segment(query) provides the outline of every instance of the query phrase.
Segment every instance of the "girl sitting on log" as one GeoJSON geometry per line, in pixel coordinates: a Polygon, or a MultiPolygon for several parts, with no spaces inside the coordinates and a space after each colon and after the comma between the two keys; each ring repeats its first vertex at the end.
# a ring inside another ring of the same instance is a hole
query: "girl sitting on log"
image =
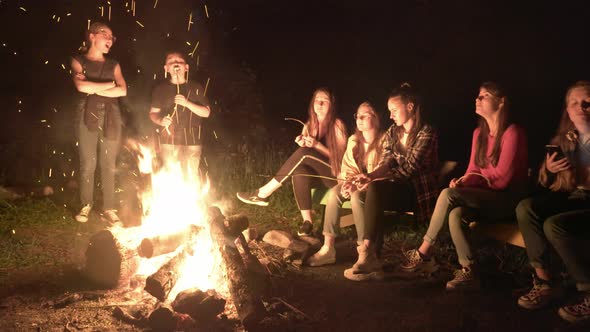
{"type": "Polygon", "coordinates": [[[334,178],[339,173],[340,165],[346,146],[347,133],[344,123],[336,117],[335,99],[332,93],[323,87],[315,91],[308,108],[309,118],[304,126],[301,134],[296,137],[295,142],[300,146],[287,160],[272,179],[263,186],[252,192],[238,192],[237,197],[243,202],[260,206],[268,206],[270,195],[280,187],[284,181],[291,176],[295,198],[303,220],[298,232],[300,236],[311,235],[313,228],[311,213],[312,204],[311,195],[311,187],[315,179],[319,178],[325,187],[331,188],[338,183],[334,178]]]}
{"type": "Polygon", "coordinates": [[[401,270],[407,272],[431,272],[437,269],[434,259],[430,257],[430,252],[444,224],[448,219],[449,230],[462,268],[455,271],[453,279],[447,282],[446,286],[449,290],[466,287],[477,286],[479,281],[474,264],[474,256],[466,238],[463,220],[465,216],[473,217],[476,213],[480,222],[502,220],[513,216],[515,206],[526,193],[526,186],[528,171],[527,142],[524,130],[510,121],[508,98],[502,89],[495,83],[485,82],[480,86],[479,93],[475,100],[475,111],[479,116],[479,125],[474,131],[469,165],[464,176],[450,181],[449,188],[444,189],[439,196],[427,231],[420,248],[404,252],[405,260],[400,266],[401,270]]]}
{"type": "Polygon", "coordinates": [[[350,200],[358,238],[358,244],[362,245],[364,237],[364,202],[365,190],[361,190],[351,181],[355,175],[373,171],[376,167],[381,155],[381,148],[380,143],[381,139],[380,124],[379,118],[373,106],[367,102],[363,102],[355,114],[355,118],[357,127],[356,131],[348,140],[346,151],[343,158],[339,177],[340,183],[330,190],[328,201],[325,211],[324,226],[324,243],[320,250],[308,259],[308,265],[313,266],[319,266],[336,263],[336,253],[334,245],[336,236],[339,231],[340,209],[346,200],[350,200]]]}
{"type": "Polygon", "coordinates": [[[529,292],[518,299],[518,305],[528,309],[538,309],[546,306],[563,295],[563,290],[548,269],[550,247],[554,248],[572,277],[581,296],[578,301],[560,308],[558,314],[564,319],[571,322],[587,321],[590,317],[590,256],[587,251],[590,246],[590,228],[588,224],[590,220],[590,81],[580,81],[571,86],[566,93],[565,106],[557,133],[551,142],[556,149],[548,152],[540,170],[539,183],[550,190],[541,194],[521,201],[516,210],[519,227],[522,233],[530,263],[536,271],[533,277],[533,286],[529,292]]]}

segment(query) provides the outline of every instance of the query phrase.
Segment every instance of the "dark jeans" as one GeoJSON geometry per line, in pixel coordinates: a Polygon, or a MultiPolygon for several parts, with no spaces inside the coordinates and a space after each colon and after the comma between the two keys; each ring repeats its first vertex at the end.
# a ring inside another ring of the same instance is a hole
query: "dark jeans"
{"type": "Polygon", "coordinates": [[[378,249],[381,244],[383,232],[383,227],[384,211],[389,210],[401,212],[411,211],[414,205],[415,199],[415,193],[412,185],[408,182],[376,181],[369,184],[366,191],[364,214],[364,234],[365,238],[375,242],[378,249]]]}
{"type": "Polygon", "coordinates": [[[311,187],[316,187],[322,184],[326,187],[330,188],[337,184],[331,169],[328,158],[312,148],[300,147],[288,158],[275,175],[274,179],[282,184],[291,175],[295,198],[298,206],[299,210],[311,210],[312,206],[311,191],[311,187]]]}
{"type": "Polygon", "coordinates": [[[528,256],[532,267],[547,269],[549,244],[556,250],[572,277],[576,281],[578,290],[583,291],[590,291],[590,259],[587,251],[590,247],[590,191],[577,190],[572,193],[552,192],[522,200],[516,210],[518,223],[524,239],[528,256]]]}

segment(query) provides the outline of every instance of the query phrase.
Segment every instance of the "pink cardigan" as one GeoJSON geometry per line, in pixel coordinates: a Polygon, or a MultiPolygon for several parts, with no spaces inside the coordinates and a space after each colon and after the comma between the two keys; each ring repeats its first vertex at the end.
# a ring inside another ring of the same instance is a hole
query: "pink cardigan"
{"type": "MultiPolygon", "coordinates": [[[[524,130],[519,126],[512,124],[507,128],[502,137],[500,157],[496,166],[492,166],[491,161],[486,167],[481,168],[475,164],[475,149],[480,130],[479,127],[475,129],[473,135],[471,153],[469,165],[466,171],[466,174],[474,172],[483,174],[490,182],[490,186],[488,187],[486,181],[477,176],[468,176],[463,179],[462,185],[468,187],[480,187],[498,190],[503,190],[525,185],[527,180],[528,172],[528,163],[527,140],[524,130]]],[[[488,136],[487,155],[490,155],[493,149],[494,141],[494,136],[488,136]]]]}

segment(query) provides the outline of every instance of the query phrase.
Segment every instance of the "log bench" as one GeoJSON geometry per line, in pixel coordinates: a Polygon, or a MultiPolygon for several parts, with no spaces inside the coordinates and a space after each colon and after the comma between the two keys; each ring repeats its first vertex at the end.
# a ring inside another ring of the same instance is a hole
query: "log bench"
{"type": "MultiPolygon", "coordinates": [[[[474,221],[466,221],[471,231],[477,234],[516,246],[524,248],[524,240],[516,222],[510,223],[486,223],[474,221]]],[[[440,188],[446,188],[458,164],[456,161],[445,161],[441,163],[438,181],[440,188]]],[[[312,191],[312,200],[322,206],[322,224],[325,216],[325,208],[328,202],[328,190],[324,188],[320,189],[313,188],[312,191]]],[[[340,227],[342,228],[354,225],[350,201],[346,201],[342,206],[340,223],[340,227]]],[[[401,217],[406,216],[413,218],[413,212],[411,211],[400,213],[396,211],[385,211],[385,215],[390,215],[399,214],[401,217]]]]}

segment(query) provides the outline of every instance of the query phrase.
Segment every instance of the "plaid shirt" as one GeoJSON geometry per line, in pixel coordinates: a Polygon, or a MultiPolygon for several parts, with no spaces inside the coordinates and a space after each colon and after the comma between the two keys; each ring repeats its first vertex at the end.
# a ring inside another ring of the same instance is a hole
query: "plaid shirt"
{"type": "Polygon", "coordinates": [[[439,192],[437,177],[438,177],[438,136],[435,130],[429,125],[424,125],[419,131],[412,145],[404,147],[395,133],[395,125],[393,125],[386,131],[383,143],[383,153],[380,165],[387,164],[390,169],[387,176],[389,181],[395,181],[406,180],[410,182],[415,190],[416,196],[414,211],[418,222],[428,222],[434,208],[439,192]]]}

